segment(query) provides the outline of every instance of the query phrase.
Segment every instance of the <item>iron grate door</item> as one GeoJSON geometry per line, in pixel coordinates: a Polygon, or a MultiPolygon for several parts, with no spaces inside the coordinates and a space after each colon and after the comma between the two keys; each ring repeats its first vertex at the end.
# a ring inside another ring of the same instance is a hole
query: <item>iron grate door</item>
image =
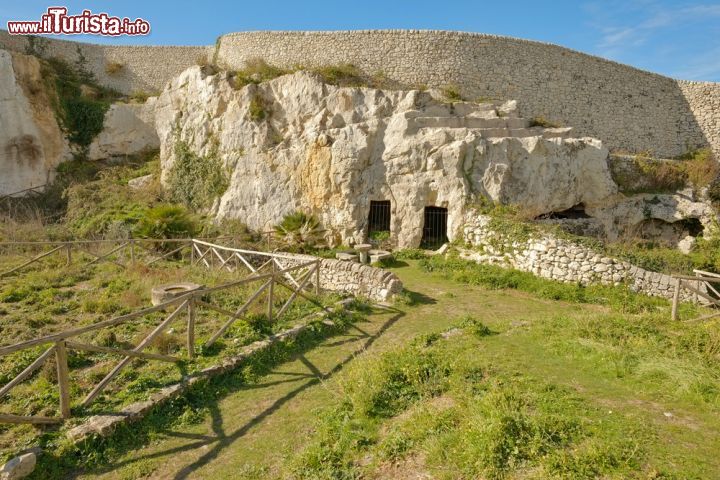
{"type": "Polygon", "coordinates": [[[431,206],[427,206],[424,211],[424,221],[423,234],[421,247],[431,249],[439,247],[448,241],[447,234],[447,217],[448,213],[447,208],[431,206]]]}
{"type": "Polygon", "coordinates": [[[368,222],[368,235],[371,235],[375,232],[390,232],[391,208],[391,201],[371,201],[368,222]]]}

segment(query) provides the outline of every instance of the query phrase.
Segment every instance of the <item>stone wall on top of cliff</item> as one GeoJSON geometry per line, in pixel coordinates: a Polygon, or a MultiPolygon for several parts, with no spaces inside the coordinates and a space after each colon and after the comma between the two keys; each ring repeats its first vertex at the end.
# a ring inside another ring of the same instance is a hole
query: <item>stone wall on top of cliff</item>
{"type": "Polygon", "coordinates": [[[631,151],[651,151],[660,156],[675,157],[694,147],[710,145],[720,154],[720,83],[680,81],[554,45],[506,37],[462,32],[404,30],[378,31],[290,32],[240,32],[221,36],[215,46],[178,47],[162,46],[108,46],[41,38],[32,42],[0,30],[0,47],[23,52],[33,49],[43,56],[60,56],[72,63],[82,61],[101,83],[128,94],[136,90],[157,91],[174,76],[199,61],[216,61],[222,66],[233,69],[242,68],[248,59],[262,58],[271,64],[288,67],[352,63],[369,73],[380,72],[406,85],[441,86],[456,83],[469,99],[518,100],[522,117],[540,117],[575,127],[578,134],[601,138],[609,148],[631,151]],[[105,71],[109,63],[121,63],[124,67],[113,76],[105,71]]]}

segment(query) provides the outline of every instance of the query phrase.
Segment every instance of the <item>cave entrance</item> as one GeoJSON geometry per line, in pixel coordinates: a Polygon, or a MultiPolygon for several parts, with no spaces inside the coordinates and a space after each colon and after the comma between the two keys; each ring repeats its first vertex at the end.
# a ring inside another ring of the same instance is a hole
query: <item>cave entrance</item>
{"type": "Polygon", "coordinates": [[[704,229],[704,227],[698,218],[687,218],[676,222],[682,230],[683,229],[689,236],[695,237],[702,236],[704,229]]]}
{"type": "Polygon", "coordinates": [[[431,249],[439,247],[448,241],[447,232],[447,222],[448,212],[447,208],[432,206],[427,206],[424,210],[424,219],[423,234],[421,242],[421,247],[431,249]]]}
{"type": "Polygon", "coordinates": [[[380,237],[389,237],[390,232],[391,214],[391,201],[382,200],[380,201],[371,201],[370,206],[368,220],[368,236],[371,240],[380,237]]]}
{"type": "Polygon", "coordinates": [[[579,219],[586,219],[591,218],[585,211],[585,207],[583,203],[581,203],[567,209],[560,211],[555,211],[543,214],[536,217],[536,220],[545,220],[552,219],[550,220],[561,219],[568,219],[572,220],[579,219]]]}

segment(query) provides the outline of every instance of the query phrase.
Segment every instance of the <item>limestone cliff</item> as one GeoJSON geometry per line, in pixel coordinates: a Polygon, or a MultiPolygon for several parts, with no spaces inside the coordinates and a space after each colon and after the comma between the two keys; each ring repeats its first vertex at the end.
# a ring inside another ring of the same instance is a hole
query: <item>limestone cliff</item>
{"type": "Polygon", "coordinates": [[[301,72],[235,90],[229,73],[207,74],[199,67],[190,68],[170,82],[156,102],[156,125],[161,147],[161,161],[164,179],[173,165],[176,141],[185,141],[196,154],[206,155],[214,148],[232,173],[231,183],[216,209],[217,216],[240,218],[252,229],[265,229],[278,222],[284,214],[299,209],[317,214],[335,242],[360,242],[365,239],[370,200],[389,200],[392,206],[391,229],[396,243],[402,247],[419,245],[423,232],[423,210],[428,205],[448,208],[447,226],[450,239],[460,232],[465,205],[483,196],[502,203],[518,204],[535,215],[579,205],[600,206],[618,192],[607,168],[607,151],[599,140],[568,138],[571,129],[531,127],[528,121],[517,116],[513,101],[504,105],[443,102],[432,93],[415,90],[389,91],[365,88],[343,88],[325,84],[316,75],[301,72]]]}
{"type": "Polygon", "coordinates": [[[34,57],[0,50],[0,173],[0,195],[6,195],[30,188],[44,185],[50,181],[57,165],[70,157],[69,147],[57,122],[47,93],[44,88],[39,61],[34,57]]]}

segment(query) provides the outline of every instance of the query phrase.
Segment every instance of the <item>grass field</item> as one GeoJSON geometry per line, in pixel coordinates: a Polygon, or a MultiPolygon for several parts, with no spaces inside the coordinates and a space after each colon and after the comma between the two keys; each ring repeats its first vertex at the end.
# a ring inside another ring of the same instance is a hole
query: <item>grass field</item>
{"type": "MultiPolygon", "coordinates": [[[[0,286],[0,344],[4,346],[134,312],[150,306],[150,294],[152,286],[189,281],[210,287],[237,280],[247,273],[212,270],[173,261],[160,262],[149,268],[143,265],[122,269],[111,263],[99,263],[90,267],[82,266],[90,260],[76,253],[73,266],[67,267],[62,256],[52,256],[22,272],[2,279],[0,286]]],[[[78,404],[92,388],[122,358],[114,354],[71,351],[69,358],[74,415],[80,417],[100,412],[115,411],[128,404],[145,399],[158,390],[240,351],[244,346],[287,328],[320,308],[302,299],[295,301],[285,315],[270,325],[265,318],[267,300],[264,292],[245,316],[234,323],[223,338],[208,349],[199,349],[199,355],[192,361],[169,363],[136,359],[124,369],[92,405],[82,409],[78,404]]],[[[58,394],[54,356],[29,379],[16,386],[3,400],[0,412],[21,415],[58,416],[58,394]]],[[[132,349],[171,312],[158,311],[116,326],[82,335],[76,341],[110,347],[132,349]]],[[[16,426],[2,425],[0,429],[0,461],[23,447],[32,446],[42,437],[56,429],[38,429],[29,425],[16,426]]],[[[152,353],[186,357],[186,315],[184,311],[177,321],[155,339],[147,350],[152,353]]],[[[49,345],[40,345],[0,358],[0,384],[5,385],[44,351],[49,345]]],[[[231,311],[237,310],[262,283],[257,283],[212,293],[204,300],[231,311]]],[[[202,345],[229,317],[198,306],[195,332],[197,345],[202,345]]],[[[276,313],[290,295],[289,291],[279,287],[275,289],[274,301],[276,313]]],[[[20,257],[2,256],[0,260],[0,268],[21,263],[20,257]]],[[[329,303],[338,298],[328,294],[320,300],[329,303]]]]}
{"type": "Polygon", "coordinates": [[[377,308],[365,321],[278,366],[252,384],[240,386],[204,406],[206,410],[191,423],[177,421],[144,437],[141,445],[126,442],[112,449],[101,465],[76,472],[79,478],[662,478],[719,478],[720,421],[717,414],[720,406],[720,334],[716,323],[697,325],[670,322],[667,301],[639,301],[637,309],[609,301],[604,305],[542,298],[542,292],[531,293],[464,282],[475,277],[450,278],[435,264],[431,273],[413,260],[395,267],[409,292],[404,302],[388,309],[377,308]]]}

